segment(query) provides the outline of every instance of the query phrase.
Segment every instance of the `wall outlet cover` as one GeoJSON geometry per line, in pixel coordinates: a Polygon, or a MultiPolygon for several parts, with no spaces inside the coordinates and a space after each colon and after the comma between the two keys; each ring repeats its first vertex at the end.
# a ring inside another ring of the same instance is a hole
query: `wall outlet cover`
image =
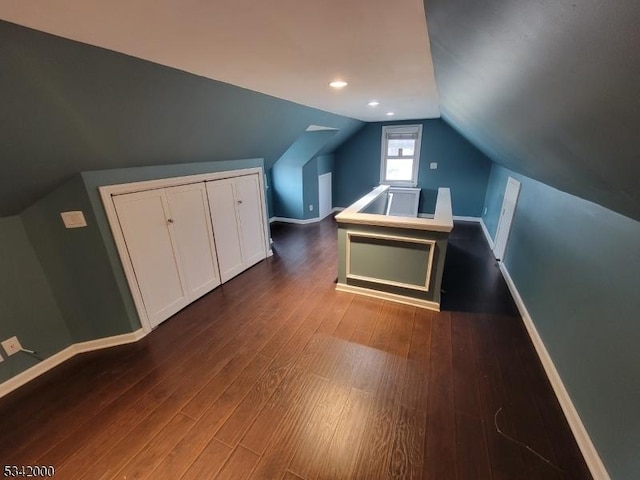
{"type": "Polygon", "coordinates": [[[436,162],[431,162],[430,165],[430,169],[434,170],[438,168],[438,163],[436,162]]]}
{"type": "Polygon", "coordinates": [[[309,211],[313,211],[314,209],[314,207],[311,203],[309,206],[309,211]]]}
{"type": "Polygon", "coordinates": [[[22,350],[22,347],[17,337],[14,336],[0,343],[8,356],[10,356],[22,350]]]}

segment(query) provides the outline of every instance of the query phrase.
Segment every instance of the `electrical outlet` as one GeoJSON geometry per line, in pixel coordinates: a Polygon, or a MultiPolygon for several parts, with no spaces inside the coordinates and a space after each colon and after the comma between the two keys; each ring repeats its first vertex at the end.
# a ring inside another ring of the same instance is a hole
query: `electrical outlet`
{"type": "Polygon", "coordinates": [[[17,337],[16,336],[12,337],[0,343],[9,357],[10,356],[22,350],[22,347],[17,337]]]}
{"type": "Polygon", "coordinates": [[[314,208],[312,203],[311,205],[310,203],[309,207],[309,211],[313,211],[314,208]]]}
{"type": "Polygon", "coordinates": [[[435,170],[438,168],[438,163],[436,162],[431,162],[430,165],[430,169],[435,170]]]}

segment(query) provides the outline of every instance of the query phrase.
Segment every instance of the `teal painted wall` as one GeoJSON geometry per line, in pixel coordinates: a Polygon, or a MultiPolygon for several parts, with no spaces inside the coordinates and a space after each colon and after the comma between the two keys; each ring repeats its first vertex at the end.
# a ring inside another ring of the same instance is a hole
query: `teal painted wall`
{"type": "Polygon", "coordinates": [[[6,22],[0,21],[0,66],[0,102],[3,118],[10,119],[0,130],[2,157],[0,164],[0,216],[17,214],[80,171],[216,161],[238,158],[264,158],[266,168],[270,167],[312,123],[340,129],[324,147],[331,150],[364,123],[359,121],[325,112],[104,49],[50,35],[6,22]]]}
{"type": "Polygon", "coordinates": [[[490,160],[442,119],[395,122],[369,123],[351,137],[335,151],[335,160],[333,184],[333,200],[334,206],[346,207],[373,189],[380,181],[381,139],[382,127],[386,125],[423,124],[418,184],[422,188],[419,213],[434,213],[438,187],[447,187],[451,188],[453,215],[480,217],[491,166],[490,160]],[[438,170],[429,170],[430,162],[438,162],[438,170]]]}
{"type": "Polygon", "coordinates": [[[118,291],[108,259],[107,253],[95,215],[81,176],[77,175],[34,204],[22,214],[25,227],[56,298],[64,319],[75,343],[125,333],[139,328],[138,318],[130,319],[122,299],[115,295],[118,291]],[[66,229],[60,216],[61,211],[82,210],[88,225],[84,228],[66,229]]]}
{"type": "MultiPolygon", "coordinates": [[[[334,130],[305,132],[297,139],[274,165],[272,169],[273,185],[273,201],[275,216],[280,217],[299,219],[313,218],[317,216],[317,201],[318,191],[317,178],[318,172],[316,156],[338,132],[334,130]],[[314,211],[309,211],[309,204],[314,204],[314,211]]],[[[324,159],[323,164],[324,169],[329,160],[324,159]]]]}
{"type": "Polygon", "coordinates": [[[488,211],[483,220],[494,237],[508,175],[522,182],[521,190],[505,258],[505,263],[593,441],[612,478],[617,479],[640,478],[640,418],[637,413],[640,401],[640,297],[638,293],[638,273],[640,269],[640,223],[605,208],[494,165],[492,169],[485,205],[488,211]]]}
{"type": "Polygon", "coordinates": [[[247,168],[263,167],[263,159],[246,159],[240,160],[196,163],[108,170],[87,172],[82,172],[82,177],[88,198],[95,217],[95,222],[99,231],[99,237],[92,237],[91,247],[86,247],[106,251],[106,256],[100,258],[100,271],[103,272],[102,281],[98,280],[97,284],[103,289],[102,295],[106,301],[122,304],[126,313],[124,318],[122,312],[115,322],[127,320],[134,328],[138,328],[139,321],[124,273],[104,210],[98,188],[105,185],[112,185],[140,181],[217,172],[247,168]],[[115,289],[112,287],[115,281],[115,289]]]}
{"type": "MultiPolygon", "coordinates": [[[[34,350],[43,358],[49,357],[73,343],[71,337],[44,272],[19,216],[0,218],[0,339],[4,340],[17,335],[23,347],[34,350]]],[[[0,363],[0,382],[7,380],[37,363],[37,360],[24,353],[18,353],[8,358],[2,353],[4,361],[0,363]]]]}
{"type": "Polygon", "coordinates": [[[269,218],[274,217],[273,198],[273,180],[272,169],[270,169],[265,172],[265,178],[267,189],[267,200],[268,214],[269,218]]]}
{"type": "Polygon", "coordinates": [[[323,155],[319,155],[317,158],[318,164],[318,175],[320,175],[328,173],[333,172],[334,168],[334,158],[335,158],[333,154],[327,154],[323,155]]]}
{"type": "Polygon", "coordinates": [[[275,164],[272,170],[273,185],[273,201],[274,215],[277,217],[300,219],[304,219],[303,198],[303,167],[298,165],[288,164],[279,165],[275,164]]]}

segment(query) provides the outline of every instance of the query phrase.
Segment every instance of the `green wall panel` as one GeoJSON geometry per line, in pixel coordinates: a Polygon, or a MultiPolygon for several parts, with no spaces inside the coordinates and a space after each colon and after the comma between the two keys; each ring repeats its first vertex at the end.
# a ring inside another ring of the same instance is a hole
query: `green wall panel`
{"type": "MultiPolygon", "coordinates": [[[[44,271],[40,263],[19,216],[0,218],[0,341],[16,335],[24,348],[35,350],[42,359],[47,358],[73,343],[71,336],[44,271]]],[[[0,383],[37,364],[38,360],[24,353],[17,353],[7,359],[3,351],[4,362],[0,362],[0,383]]]]}

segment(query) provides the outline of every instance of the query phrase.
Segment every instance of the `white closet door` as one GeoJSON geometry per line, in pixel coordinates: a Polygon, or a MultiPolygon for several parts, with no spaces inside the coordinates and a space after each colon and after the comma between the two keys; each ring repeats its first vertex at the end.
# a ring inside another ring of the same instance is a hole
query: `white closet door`
{"type": "Polygon", "coordinates": [[[205,182],[173,187],[165,189],[172,221],[172,226],[190,299],[192,301],[207,293],[220,284],[217,260],[205,184],[205,182]]]}
{"type": "Polygon", "coordinates": [[[233,179],[224,179],[207,182],[207,190],[215,240],[221,280],[225,282],[244,270],[240,233],[236,211],[236,201],[233,186],[233,179]]]}
{"type": "Polygon", "coordinates": [[[122,230],[144,304],[151,326],[155,327],[188,304],[189,300],[186,283],[181,271],[170,227],[168,206],[162,189],[121,195],[113,198],[122,230]]]}
{"type": "Polygon", "coordinates": [[[234,184],[237,208],[240,226],[240,233],[244,267],[248,268],[266,257],[266,245],[264,235],[264,225],[262,215],[263,212],[260,191],[260,187],[258,175],[249,175],[236,178],[234,184]]]}

